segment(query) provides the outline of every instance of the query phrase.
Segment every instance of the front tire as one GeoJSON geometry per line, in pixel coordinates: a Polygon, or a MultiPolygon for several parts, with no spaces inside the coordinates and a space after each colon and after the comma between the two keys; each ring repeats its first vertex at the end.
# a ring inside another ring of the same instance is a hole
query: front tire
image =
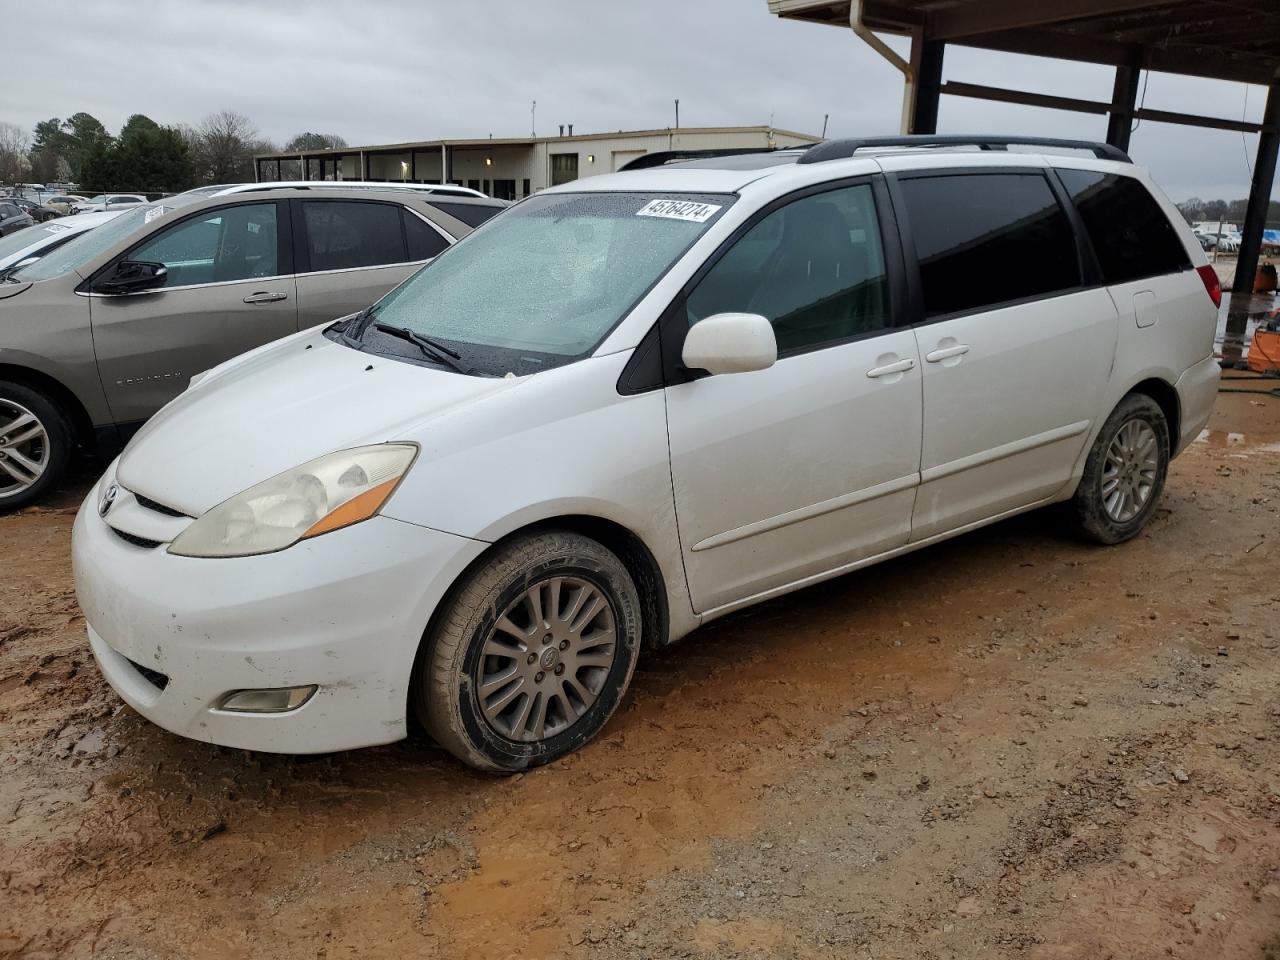
{"type": "Polygon", "coordinates": [[[1163,412],[1154,399],[1142,394],[1130,394],[1123,399],[1105,422],[1091,449],[1072,505],[1078,530],[1086,538],[1104,545],[1118,544],[1136,536],[1146,524],[1154,511],[1165,483],[1170,456],[1169,427],[1163,412]]]}
{"type": "Polygon", "coordinates": [[[467,577],[450,595],[426,644],[414,685],[416,714],[433,738],[461,760],[484,771],[513,772],[554,761],[592,739],[612,716],[628,686],[636,664],[642,632],[641,605],[633,579],[620,559],[597,541],[569,531],[546,531],[512,539],[467,577]]]}
{"type": "Polygon", "coordinates": [[[74,438],[70,424],[58,406],[42,394],[24,384],[0,380],[0,513],[16,510],[38,500],[59,483],[72,457],[74,438]]]}

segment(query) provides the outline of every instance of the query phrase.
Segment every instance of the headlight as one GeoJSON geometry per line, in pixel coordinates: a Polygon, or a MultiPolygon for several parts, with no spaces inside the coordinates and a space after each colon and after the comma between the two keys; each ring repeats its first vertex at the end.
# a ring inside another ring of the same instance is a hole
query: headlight
{"type": "Polygon", "coordinates": [[[192,557],[238,557],[281,551],[305,538],[312,537],[368,519],[380,510],[412,463],[419,449],[414,444],[382,444],[335,452],[273,477],[219,504],[191,524],[167,548],[170,554],[192,557]]]}

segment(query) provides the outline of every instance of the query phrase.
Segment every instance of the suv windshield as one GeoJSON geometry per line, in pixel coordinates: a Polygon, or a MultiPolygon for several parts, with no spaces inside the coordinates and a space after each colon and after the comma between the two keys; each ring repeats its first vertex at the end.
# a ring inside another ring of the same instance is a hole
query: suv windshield
{"type": "MultiPolygon", "coordinates": [[[[80,268],[157,218],[170,213],[175,207],[174,198],[166,198],[163,204],[139,204],[74,238],[44,258],[12,274],[11,279],[22,282],[47,280],[80,268]]],[[[191,197],[186,203],[194,202],[199,197],[191,197]]]]}
{"type": "MultiPolygon", "coordinates": [[[[449,346],[461,354],[466,364],[482,372],[526,374],[565,363],[588,354],[736,198],[725,195],[683,195],[600,192],[535,196],[511,208],[441,255],[371,308],[364,332],[372,343],[378,324],[400,327],[449,346]]],[[[399,354],[403,340],[376,338],[399,354]]]]}

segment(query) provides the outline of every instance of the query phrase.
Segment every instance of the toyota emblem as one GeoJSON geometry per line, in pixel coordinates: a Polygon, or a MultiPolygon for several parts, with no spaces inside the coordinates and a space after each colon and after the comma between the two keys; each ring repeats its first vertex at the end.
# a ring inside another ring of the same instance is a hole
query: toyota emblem
{"type": "Polygon", "coordinates": [[[117,484],[113,483],[106,489],[101,499],[99,506],[99,513],[101,517],[105,517],[113,505],[115,501],[119,491],[117,484]]]}

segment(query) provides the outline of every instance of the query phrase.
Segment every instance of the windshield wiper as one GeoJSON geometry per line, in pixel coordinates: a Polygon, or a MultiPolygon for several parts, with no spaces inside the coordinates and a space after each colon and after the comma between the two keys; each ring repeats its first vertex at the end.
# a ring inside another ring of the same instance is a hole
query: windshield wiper
{"type": "Polygon", "coordinates": [[[473,372],[472,368],[462,362],[459,354],[443,344],[409,329],[374,321],[371,326],[380,332],[411,342],[426,356],[436,362],[449,367],[462,374],[469,375],[473,372]]]}

